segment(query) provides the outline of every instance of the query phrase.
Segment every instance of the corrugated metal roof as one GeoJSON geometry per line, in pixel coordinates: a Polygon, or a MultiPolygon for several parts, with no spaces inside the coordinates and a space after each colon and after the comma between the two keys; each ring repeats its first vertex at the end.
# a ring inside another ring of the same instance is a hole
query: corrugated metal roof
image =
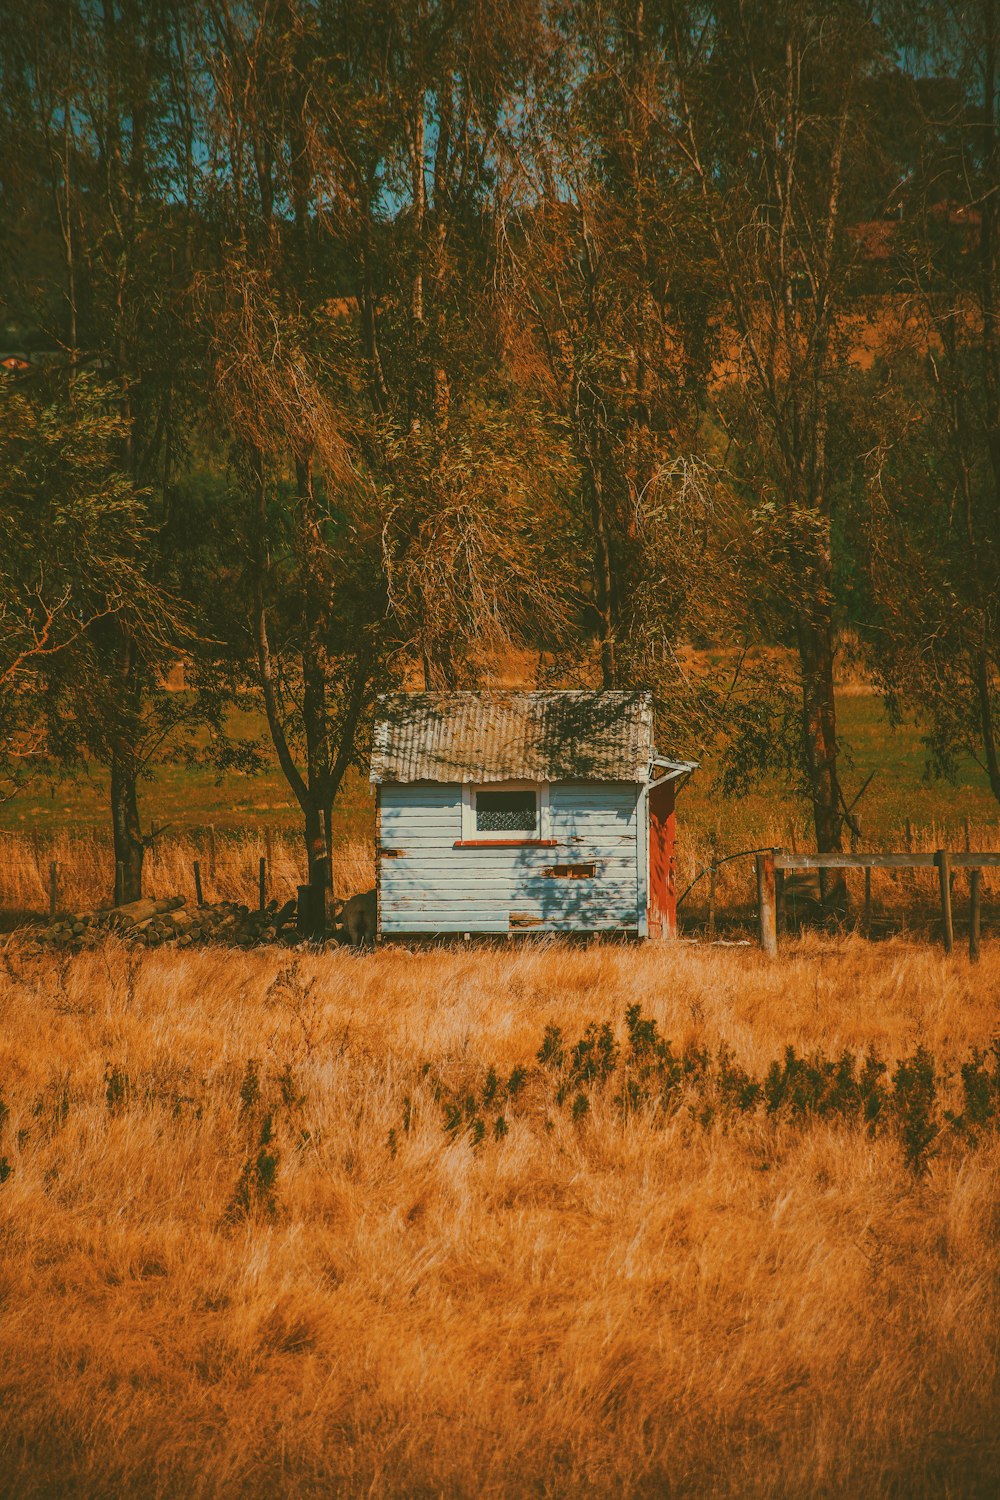
{"type": "Polygon", "coordinates": [[[370,778],[376,782],[460,782],[593,780],[646,781],[653,753],[653,714],[650,694],[642,692],[608,691],[404,693],[384,696],[378,700],[370,778]]]}

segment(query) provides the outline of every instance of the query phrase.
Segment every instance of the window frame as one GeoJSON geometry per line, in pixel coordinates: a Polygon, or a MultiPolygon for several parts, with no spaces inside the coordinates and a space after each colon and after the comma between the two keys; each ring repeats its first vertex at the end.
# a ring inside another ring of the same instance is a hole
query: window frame
{"type": "Polygon", "coordinates": [[[553,842],[550,837],[549,798],[549,784],[545,782],[513,781],[478,783],[464,783],[462,790],[462,835],[458,845],[490,845],[510,846],[547,844],[553,842]],[[536,814],[536,827],[533,833],[525,832],[521,834],[511,830],[479,830],[477,824],[477,795],[480,791],[489,793],[498,792],[531,792],[535,794],[536,814]]]}

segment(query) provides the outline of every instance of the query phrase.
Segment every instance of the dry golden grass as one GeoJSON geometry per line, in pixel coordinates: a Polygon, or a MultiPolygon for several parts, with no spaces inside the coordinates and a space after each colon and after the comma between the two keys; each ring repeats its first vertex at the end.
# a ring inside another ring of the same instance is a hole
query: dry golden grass
{"type": "Polygon", "coordinates": [[[726,1045],[758,1074],[785,1049],[879,1049],[890,1062],[923,1043],[946,1072],[996,1031],[1000,952],[988,947],[978,971],[923,947],[806,939],[769,966],[754,950],[561,945],[289,956],[269,950],[131,953],[116,945],[68,960],[0,956],[0,1086],[8,1109],[0,1149],[12,1169],[0,1188],[0,1491],[18,1496],[526,1495],[992,1496],[997,1491],[1000,1158],[995,1134],[976,1147],[946,1140],[921,1178],[906,1169],[898,1140],[847,1124],[747,1115],[700,1125],[683,1110],[667,1119],[624,1118],[608,1092],[575,1124],[533,1058],[547,1024],[575,1038],[591,1019],[620,1027],[626,1005],[639,1000],[675,1044],[726,1045]],[[480,1087],[488,1069],[529,1068],[523,1101],[502,1141],[447,1136],[433,1087],[480,1087]],[[272,1207],[243,1191],[260,1152],[278,1156],[272,1207]],[[259,1099],[246,1079],[248,1059],[257,1059],[259,1099]]]}
{"type": "MultiPolygon", "coordinates": [[[[257,904],[259,857],[268,856],[268,891],[282,902],[295,896],[298,884],[306,879],[302,838],[289,830],[219,834],[212,845],[207,837],[161,838],[150,849],[144,867],[144,893],[157,897],[183,893],[192,903],[195,898],[194,860],[200,861],[204,896],[207,901],[234,900],[257,904]]],[[[44,840],[0,832],[0,912],[39,913],[48,910],[50,861],[58,863],[58,898],[60,910],[91,910],[110,905],[113,891],[113,859],[109,838],[61,831],[44,840]]],[[[373,844],[355,839],[334,848],[332,870],[337,894],[345,896],[371,888],[374,882],[373,844]]]]}

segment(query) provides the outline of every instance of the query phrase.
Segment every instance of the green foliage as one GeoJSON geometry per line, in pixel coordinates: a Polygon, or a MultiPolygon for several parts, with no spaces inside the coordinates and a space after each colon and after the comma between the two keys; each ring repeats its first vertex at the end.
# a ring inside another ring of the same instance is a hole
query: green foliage
{"type": "Polygon", "coordinates": [[[107,1108],[111,1114],[121,1113],[127,1108],[132,1098],[134,1090],[133,1083],[127,1071],[117,1065],[108,1064],[105,1074],[105,1088],[107,1108]]]}
{"type": "Polygon", "coordinates": [[[280,1155],[273,1147],[274,1126],[272,1114],[266,1114],[261,1122],[255,1150],[245,1160],[226,1217],[231,1221],[262,1214],[267,1217],[273,1217],[277,1210],[276,1184],[280,1155]]]}
{"type": "Polygon", "coordinates": [[[542,1066],[557,1070],[563,1066],[564,1055],[563,1053],[560,1028],[550,1024],[546,1028],[542,1044],[537,1053],[537,1059],[542,1066]]]}
{"type": "MultiPolygon", "coordinates": [[[[803,1057],[791,1045],[759,1077],[739,1063],[725,1044],[714,1053],[691,1042],[679,1054],[637,1003],[626,1008],[623,1040],[609,1023],[591,1023],[575,1043],[565,1044],[560,1028],[549,1024],[537,1053],[538,1079],[557,1108],[567,1107],[573,1125],[581,1125],[590,1115],[594,1098],[607,1099],[621,1118],[643,1120],[651,1128],[659,1128],[667,1118],[682,1116],[701,1129],[730,1129],[740,1120],[800,1129],[820,1120],[898,1139],[906,1165],[915,1176],[923,1175],[946,1130],[950,1139],[974,1145],[985,1131],[1000,1129],[1000,1039],[987,1052],[977,1051],[960,1068],[965,1108],[958,1116],[940,1110],[934,1058],[924,1046],[899,1061],[888,1084],[886,1064],[871,1047],[861,1059],[845,1049],[836,1059],[819,1052],[803,1057]]],[[[464,1134],[476,1149],[485,1143],[488,1129],[483,1114],[500,1096],[495,1067],[488,1070],[480,1086],[455,1089],[435,1074],[434,1092],[445,1133],[455,1140],[464,1134]]],[[[492,1137],[498,1143],[508,1134],[510,1112],[527,1118],[531,1100],[522,1085],[508,1093],[507,1111],[495,1115],[492,1137]]],[[[545,1114],[544,1129],[554,1129],[552,1116],[545,1114]]]]}
{"type": "Polygon", "coordinates": [[[727,1048],[723,1046],[719,1052],[717,1062],[717,1083],[721,1104],[724,1110],[736,1109],[741,1112],[750,1111],[757,1105],[762,1093],[762,1085],[755,1079],[732,1058],[727,1048]]]}
{"type": "Polygon", "coordinates": [[[506,1087],[506,1092],[509,1099],[513,1100],[521,1093],[527,1078],[527,1072],[525,1068],[518,1066],[511,1071],[506,1087]]]}
{"type": "Polygon", "coordinates": [[[307,1100],[305,1094],[300,1093],[290,1065],[286,1064],[277,1081],[279,1087],[282,1103],[286,1109],[301,1109],[307,1100]]]}
{"type": "MultiPolygon", "coordinates": [[[[0,1185],[6,1182],[14,1170],[6,1155],[0,1155],[0,1185]]],[[[0,1095],[0,1139],[3,1135],[9,1114],[9,1108],[0,1095]]],[[[22,1143],[19,1138],[19,1147],[22,1143]]]]}
{"type": "Polygon", "coordinates": [[[482,1102],[484,1107],[488,1108],[494,1101],[498,1093],[500,1085],[495,1069],[491,1067],[487,1075],[482,1092],[482,1102]]]}
{"type": "MultiPolygon", "coordinates": [[[[256,1059],[250,1058],[247,1062],[239,1090],[238,1118],[248,1138],[248,1149],[224,1217],[225,1224],[260,1216],[273,1219],[279,1208],[277,1187],[281,1153],[279,1146],[279,1129],[299,1152],[316,1145],[314,1133],[304,1125],[302,1116],[307,1100],[299,1088],[290,1065],[286,1063],[279,1074],[271,1076],[262,1073],[256,1059]]],[[[390,1151],[394,1156],[398,1148],[396,1134],[392,1130],[388,1143],[390,1151]]]]}
{"type": "Polygon", "coordinates": [[[881,1081],[886,1071],[885,1065],[869,1050],[859,1073],[854,1057],[846,1051],[835,1061],[818,1054],[809,1059],[799,1057],[793,1048],[789,1047],[781,1064],[773,1062],[763,1083],[763,1094],[769,1114],[785,1109],[794,1117],[838,1115],[860,1117],[868,1126],[874,1126],[883,1112],[887,1096],[881,1081]]]}
{"type": "Polygon", "coordinates": [[[993,1121],[1000,1123],[1000,1038],[996,1038],[987,1054],[976,1048],[971,1059],[963,1064],[960,1069],[963,1090],[964,1108],[960,1119],[963,1127],[972,1131],[983,1129],[993,1121]]]}
{"type": "Polygon", "coordinates": [[[893,1102],[907,1165],[918,1175],[926,1170],[932,1149],[940,1131],[940,1125],[934,1117],[934,1112],[937,1092],[933,1056],[921,1045],[912,1057],[899,1062],[893,1076],[893,1102]]]}
{"type": "Polygon", "coordinates": [[[39,701],[56,705],[41,697],[41,683],[81,674],[92,649],[93,632],[127,618],[147,634],[162,627],[172,608],[144,569],[152,532],[144,496],[120,468],[126,427],[115,399],[117,393],[90,376],[82,374],[69,392],[54,385],[23,390],[0,379],[0,739],[6,759],[0,766],[16,784],[29,751],[46,748],[39,732],[39,701]]]}
{"type": "Polygon", "coordinates": [[[260,1083],[256,1059],[250,1058],[247,1062],[246,1067],[239,1091],[242,1109],[247,1112],[255,1107],[260,1097],[260,1083]]]}

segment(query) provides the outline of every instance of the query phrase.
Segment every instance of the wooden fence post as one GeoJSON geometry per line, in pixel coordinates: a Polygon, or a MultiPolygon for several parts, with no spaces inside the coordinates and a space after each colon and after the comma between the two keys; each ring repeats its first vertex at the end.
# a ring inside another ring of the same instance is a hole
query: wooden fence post
{"type": "Polygon", "coordinates": [[[200,908],[204,905],[200,860],[195,860],[193,865],[197,906],[200,908]]]}
{"type": "Polygon", "coordinates": [[[54,918],[56,914],[58,894],[58,863],[54,860],[50,862],[49,879],[49,912],[50,918],[54,918]]]}
{"type": "Polygon", "coordinates": [[[768,957],[774,957],[777,953],[776,909],[774,851],[769,851],[755,855],[759,917],[760,946],[768,957]]]}
{"type": "Polygon", "coordinates": [[[709,943],[714,942],[715,934],[716,890],[717,869],[714,864],[710,867],[709,883],[708,939],[709,943]]]}
{"type": "Polygon", "coordinates": [[[954,941],[951,896],[951,870],[950,853],[942,848],[935,853],[935,861],[938,868],[943,930],[943,941],[946,954],[952,954],[954,941]]]}
{"type": "Polygon", "coordinates": [[[266,868],[267,864],[266,857],[262,856],[259,861],[259,911],[264,912],[266,904],[266,868]]]}
{"type": "Polygon", "coordinates": [[[969,948],[969,957],[971,962],[978,962],[980,955],[981,880],[981,870],[974,868],[969,871],[970,901],[969,948]]]}

